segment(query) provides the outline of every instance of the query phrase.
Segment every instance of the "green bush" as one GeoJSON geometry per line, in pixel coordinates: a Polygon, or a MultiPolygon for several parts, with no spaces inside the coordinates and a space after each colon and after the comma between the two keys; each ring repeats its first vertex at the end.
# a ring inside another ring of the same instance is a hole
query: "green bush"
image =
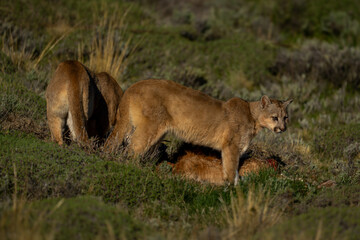
{"type": "Polygon", "coordinates": [[[273,67],[272,66],[272,71],[276,74],[286,75],[294,78],[298,77],[302,77],[310,81],[319,81],[319,80],[331,83],[334,86],[338,88],[346,84],[353,90],[360,90],[360,77],[359,73],[360,67],[360,52],[358,49],[349,47],[341,48],[334,44],[330,44],[316,41],[309,41],[303,43],[300,49],[294,51],[284,50],[280,51],[273,67]]]}

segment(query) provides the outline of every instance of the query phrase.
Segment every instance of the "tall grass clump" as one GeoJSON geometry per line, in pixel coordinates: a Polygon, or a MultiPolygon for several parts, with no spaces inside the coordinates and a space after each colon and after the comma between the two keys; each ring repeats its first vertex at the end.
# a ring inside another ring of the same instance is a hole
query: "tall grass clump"
{"type": "Polygon", "coordinates": [[[52,38],[39,52],[37,49],[29,47],[26,41],[22,42],[15,38],[11,32],[9,33],[4,33],[2,37],[1,44],[1,50],[5,55],[9,57],[13,65],[17,67],[17,69],[26,71],[35,70],[38,68],[39,64],[57,45],[61,40],[67,36],[67,33],[64,34],[57,38],[52,38]]]}
{"type": "Polygon", "coordinates": [[[270,194],[263,189],[250,188],[246,195],[238,189],[235,195],[234,193],[231,197],[230,205],[224,204],[224,219],[226,227],[223,233],[223,239],[244,239],[251,238],[251,236],[265,228],[270,227],[277,223],[282,215],[282,211],[280,209],[276,209],[271,206],[273,198],[270,197],[270,194]]]}
{"type": "Polygon", "coordinates": [[[93,34],[93,40],[91,45],[88,63],[84,61],[84,47],[81,43],[78,47],[78,59],[80,62],[85,62],[88,67],[95,72],[107,72],[118,80],[126,69],[127,63],[127,57],[130,51],[130,47],[131,37],[124,39],[124,33],[125,25],[124,21],[130,9],[121,14],[116,10],[111,14],[107,8],[101,13],[95,11],[94,18],[94,22],[96,26],[96,29],[93,34]],[[98,16],[101,16],[100,20],[98,16]]]}
{"type": "Polygon", "coordinates": [[[25,64],[30,62],[33,55],[33,50],[31,51],[26,50],[26,44],[21,44],[17,43],[12,34],[8,34],[4,33],[2,37],[2,42],[1,51],[7,56],[8,56],[13,65],[14,65],[19,69],[21,69],[25,64]]]}

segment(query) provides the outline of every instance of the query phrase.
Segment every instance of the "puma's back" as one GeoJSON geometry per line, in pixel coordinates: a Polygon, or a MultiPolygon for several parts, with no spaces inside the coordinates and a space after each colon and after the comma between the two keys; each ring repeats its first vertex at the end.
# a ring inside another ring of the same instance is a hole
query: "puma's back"
{"type": "Polygon", "coordinates": [[[131,138],[136,152],[145,150],[149,146],[144,144],[149,142],[155,141],[166,132],[171,131],[181,138],[191,143],[210,145],[215,148],[220,149],[218,141],[219,137],[216,133],[221,132],[224,120],[224,102],[215,99],[199,91],[183,86],[172,81],[153,79],[149,80],[144,80],[136,83],[126,90],[119,108],[120,114],[118,122],[129,119],[138,132],[131,138]]]}

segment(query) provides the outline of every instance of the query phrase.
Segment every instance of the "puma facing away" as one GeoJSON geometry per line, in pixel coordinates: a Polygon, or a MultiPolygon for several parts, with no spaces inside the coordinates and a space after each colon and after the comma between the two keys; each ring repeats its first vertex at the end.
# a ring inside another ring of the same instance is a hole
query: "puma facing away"
{"type": "Polygon", "coordinates": [[[129,138],[129,148],[136,155],[145,153],[151,147],[161,140],[165,133],[171,132],[186,142],[209,147],[221,151],[223,179],[232,183],[238,183],[238,172],[239,158],[245,152],[254,136],[263,128],[267,128],[277,133],[285,132],[288,117],[287,107],[293,100],[281,101],[263,96],[260,101],[248,102],[239,98],[233,98],[225,102],[213,98],[199,91],[189,88],[168,80],[149,79],[137,82],[126,90],[119,105],[116,124],[105,145],[109,150],[113,149],[126,138],[129,138]]]}
{"type": "Polygon", "coordinates": [[[52,139],[62,146],[64,139],[64,131],[66,126],[69,128],[72,139],[81,142],[87,142],[89,137],[95,136],[100,138],[104,138],[109,130],[115,125],[116,113],[123,91],[115,80],[108,73],[102,72],[96,74],[92,72],[78,61],[65,61],[59,64],[46,90],[47,116],[48,123],[51,133],[52,139]]]}

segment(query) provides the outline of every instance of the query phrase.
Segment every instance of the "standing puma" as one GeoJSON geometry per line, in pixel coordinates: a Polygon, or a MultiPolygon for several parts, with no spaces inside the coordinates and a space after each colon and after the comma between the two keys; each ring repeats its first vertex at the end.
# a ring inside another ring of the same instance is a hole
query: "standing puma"
{"type": "Polygon", "coordinates": [[[70,131],[73,140],[81,142],[87,142],[89,137],[95,136],[104,138],[108,131],[115,125],[116,113],[123,91],[115,80],[109,74],[104,72],[95,74],[88,69],[78,61],[63,61],[57,68],[46,90],[47,112],[48,123],[51,133],[52,139],[62,146],[63,142],[63,135],[66,124],[70,131]]]}
{"type": "Polygon", "coordinates": [[[167,132],[171,132],[186,142],[209,147],[221,151],[224,180],[234,183],[238,182],[238,168],[240,156],[245,152],[254,136],[264,127],[278,133],[285,131],[288,116],[287,107],[292,100],[283,102],[263,96],[260,101],[248,102],[239,98],[233,98],[225,102],[213,98],[201,92],[178,84],[172,81],[151,79],[141,81],[136,83],[126,90],[119,106],[116,124],[106,143],[106,147],[112,149],[133,131],[130,137],[130,149],[136,154],[142,154],[159,141],[167,132]]]}

